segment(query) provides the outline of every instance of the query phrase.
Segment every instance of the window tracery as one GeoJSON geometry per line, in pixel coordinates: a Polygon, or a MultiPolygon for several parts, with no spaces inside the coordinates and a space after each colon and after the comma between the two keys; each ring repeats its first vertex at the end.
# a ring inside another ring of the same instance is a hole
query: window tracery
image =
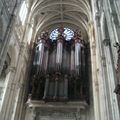
{"type": "MultiPolygon", "coordinates": [[[[68,28],[64,28],[64,36],[66,41],[70,41],[74,36],[74,32],[70,29],[68,28]]],[[[57,39],[55,38],[57,38],[59,33],[58,28],[54,30],[53,30],[50,35],[50,39],[53,41],[57,39]]]]}

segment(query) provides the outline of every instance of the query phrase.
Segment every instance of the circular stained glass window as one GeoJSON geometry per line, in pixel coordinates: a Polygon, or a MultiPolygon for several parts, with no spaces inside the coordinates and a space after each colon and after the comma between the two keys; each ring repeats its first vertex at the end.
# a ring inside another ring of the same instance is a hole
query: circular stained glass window
{"type": "MultiPolygon", "coordinates": [[[[66,40],[66,41],[70,41],[74,36],[74,32],[70,29],[68,28],[64,28],[64,36],[66,40]]],[[[58,29],[56,29],[52,31],[50,35],[50,39],[53,41],[57,39],[58,35],[59,34],[58,29]]]]}

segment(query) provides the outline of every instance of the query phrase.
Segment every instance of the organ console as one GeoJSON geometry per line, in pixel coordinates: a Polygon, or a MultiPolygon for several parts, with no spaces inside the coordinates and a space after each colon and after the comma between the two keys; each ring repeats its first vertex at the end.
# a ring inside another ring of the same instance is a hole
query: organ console
{"type": "Polygon", "coordinates": [[[39,100],[52,101],[60,101],[77,100],[84,99],[86,96],[86,92],[88,89],[88,85],[87,87],[86,85],[86,81],[88,81],[86,70],[87,54],[86,44],[82,37],[81,33],[76,31],[75,33],[74,31],[74,36],[70,41],[66,40],[64,33],[64,29],[65,28],[61,27],[58,30],[58,36],[55,41],[50,40],[48,32],[43,32],[39,38],[36,40],[38,41],[34,49],[35,52],[33,62],[33,68],[35,72],[31,75],[34,75],[30,78],[32,81],[32,89],[30,93],[31,95],[32,93],[31,99],[39,100]],[[82,86],[86,86],[84,90],[82,86]]]}

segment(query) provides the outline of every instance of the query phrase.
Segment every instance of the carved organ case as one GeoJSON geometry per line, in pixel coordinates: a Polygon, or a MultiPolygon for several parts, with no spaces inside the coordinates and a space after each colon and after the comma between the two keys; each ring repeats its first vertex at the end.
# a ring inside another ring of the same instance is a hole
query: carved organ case
{"type": "Polygon", "coordinates": [[[57,40],[52,40],[49,38],[49,34],[46,32],[42,33],[42,34],[37,40],[37,44],[35,45],[34,52],[34,56],[32,64],[32,76],[30,77],[31,87],[30,93],[33,100],[44,100],[49,102],[50,101],[65,101],[88,100],[88,94],[89,92],[88,87],[89,89],[88,82],[88,70],[87,61],[88,63],[87,56],[87,48],[86,44],[81,35],[82,34],[78,32],[74,32],[74,36],[69,40],[66,40],[66,37],[64,33],[64,28],[59,28],[58,31],[58,35],[56,39],[57,40]]]}

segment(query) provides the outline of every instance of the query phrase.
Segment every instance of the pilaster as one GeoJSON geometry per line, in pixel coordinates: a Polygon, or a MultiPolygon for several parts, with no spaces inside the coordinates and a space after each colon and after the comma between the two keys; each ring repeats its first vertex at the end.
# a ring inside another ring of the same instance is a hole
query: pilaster
{"type": "Polygon", "coordinates": [[[11,109],[7,109],[9,108],[9,104],[11,97],[11,93],[13,90],[13,84],[14,86],[13,81],[12,83],[15,73],[15,69],[16,71],[15,67],[9,67],[8,70],[7,74],[8,73],[9,74],[9,78],[8,76],[6,83],[5,90],[3,98],[2,106],[0,112],[1,110],[0,114],[1,112],[0,116],[1,120],[2,120],[6,119],[4,118],[7,117],[7,112],[11,109]]]}
{"type": "Polygon", "coordinates": [[[95,16],[95,18],[96,18],[94,22],[95,22],[96,39],[96,54],[97,70],[98,68],[97,76],[99,88],[99,96],[100,102],[99,100],[100,106],[100,115],[101,113],[100,118],[102,120],[108,120],[110,119],[110,115],[109,111],[108,106],[109,105],[107,95],[106,86],[105,82],[107,78],[105,66],[106,66],[105,61],[105,59],[103,47],[102,40],[101,35],[102,37],[100,28],[101,24],[100,22],[101,14],[98,12],[100,11],[98,11],[95,16]]]}

